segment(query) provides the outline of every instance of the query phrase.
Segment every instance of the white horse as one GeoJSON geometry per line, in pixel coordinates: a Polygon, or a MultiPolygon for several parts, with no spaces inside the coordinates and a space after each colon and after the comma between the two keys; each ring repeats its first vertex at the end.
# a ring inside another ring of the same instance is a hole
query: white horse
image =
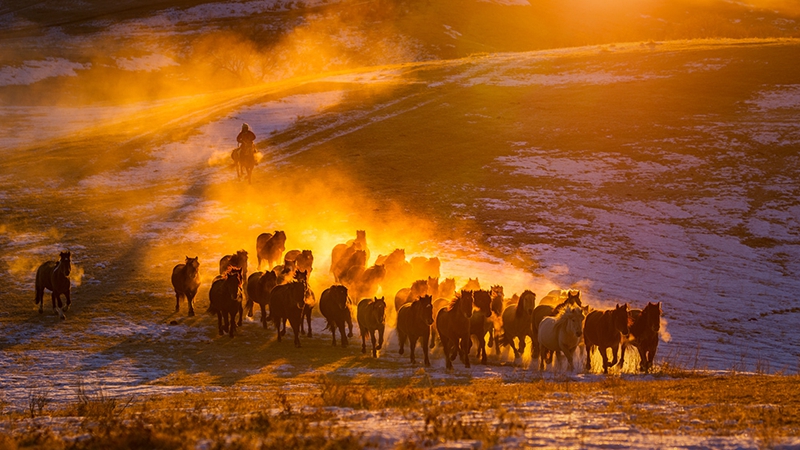
{"type": "Polygon", "coordinates": [[[570,371],[574,371],[573,357],[574,359],[574,353],[580,342],[582,334],[582,325],[584,318],[584,311],[579,307],[569,307],[557,317],[547,317],[543,319],[539,326],[538,333],[538,338],[540,349],[539,355],[540,359],[540,370],[544,370],[547,363],[552,363],[554,367],[557,360],[558,352],[562,352],[566,357],[568,361],[570,371]],[[554,353],[556,356],[556,361],[551,361],[554,353]]]}

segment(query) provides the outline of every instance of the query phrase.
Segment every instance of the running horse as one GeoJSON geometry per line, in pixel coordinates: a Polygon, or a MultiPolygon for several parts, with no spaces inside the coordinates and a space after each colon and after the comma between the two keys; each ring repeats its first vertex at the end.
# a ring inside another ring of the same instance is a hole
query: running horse
{"type": "Polygon", "coordinates": [[[237,178],[241,179],[246,171],[248,183],[251,183],[251,177],[252,171],[256,163],[256,159],[255,155],[256,151],[255,141],[256,137],[254,133],[250,130],[248,124],[243,124],[242,130],[237,137],[237,141],[240,145],[232,152],[232,158],[234,159],[237,171],[237,178]]]}
{"type": "Polygon", "coordinates": [[[48,261],[39,266],[37,270],[35,282],[35,304],[39,304],[39,314],[43,313],[44,297],[44,290],[47,289],[51,291],[52,304],[53,310],[62,320],[66,319],[64,312],[68,310],[71,304],[70,289],[71,286],[69,277],[71,270],[71,251],[61,252],[59,261],[48,261]],[[65,296],[66,306],[62,309],[61,294],[65,296]]]}

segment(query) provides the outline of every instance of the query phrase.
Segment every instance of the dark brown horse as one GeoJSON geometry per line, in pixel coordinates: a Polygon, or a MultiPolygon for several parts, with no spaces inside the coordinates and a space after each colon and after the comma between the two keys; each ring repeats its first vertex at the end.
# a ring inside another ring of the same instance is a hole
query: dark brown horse
{"type": "Polygon", "coordinates": [[[345,347],[349,344],[345,332],[345,324],[351,320],[350,315],[348,291],[346,287],[342,285],[334,285],[322,292],[319,303],[320,311],[327,321],[326,330],[332,331],[332,343],[336,347],[336,340],[335,335],[338,327],[340,334],[341,347],[345,347]]]}
{"type": "Polygon", "coordinates": [[[258,304],[261,309],[261,322],[263,327],[267,329],[267,323],[269,319],[265,308],[269,305],[271,292],[274,287],[277,286],[277,277],[274,272],[270,271],[262,272],[259,271],[252,274],[248,277],[247,290],[248,295],[245,309],[247,312],[248,317],[253,317],[253,312],[254,304],[258,304]]]}
{"type": "Polygon", "coordinates": [[[439,311],[436,318],[436,328],[441,341],[445,357],[447,370],[453,368],[452,362],[459,354],[466,368],[470,368],[469,355],[469,349],[471,344],[470,337],[470,318],[472,317],[473,301],[473,292],[462,290],[460,295],[451,303],[449,307],[439,311]]]}
{"type": "Polygon", "coordinates": [[[71,286],[69,276],[71,272],[71,251],[60,252],[59,261],[49,261],[40,265],[37,270],[35,284],[35,304],[39,304],[39,314],[43,313],[43,306],[44,302],[43,298],[45,289],[50,290],[53,310],[62,320],[66,319],[65,311],[68,311],[71,304],[70,288],[71,286]],[[66,306],[64,307],[61,300],[62,293],[65,297],[66,306]]]}
{"type": "Polygon", "coordinates": [[[399,345],[399,355],[404,354],[404,346],[407,339],[409,342],[411,363],[415,364],[415,350],[417,342],[420,338],[424,356],[424,366],[430,366],[429,355],[429,343],[431,327],[433,323],[432,300],[431,295],[426,295],[416,300],[401,307],[397,314],[397,330],[399,345]]]}
{"type": "Polygon", "coordinates": [[[239,178],[246,175],[249,184],[251,181],[252,172],[256,164],[256,147],[254,143],[249,143],[242,145],[233,151],[232,155],[237,171],[237,178],[239,178]]]}
{"type": "Polygon", "coordinates": [[[366,266],[366,262],[369,258],[369,251],[366,240],[366,234],[364,230],[357,230],[356,239],[348,241],[346,244],[337,244],[332,250],[330,271],[334,276],[335,282],[340,283],[342,275],[347,273],[351,265],[351,259],[357,251],[364,251],[363,263],[362,266],[366,266]]]}
{"type": "Polygon", "coordinates": [[[275,233],[262,233],[257,238],[256,246],[258,263],[258,269],[260,270],[262,261],[266,261],[268,265],[267,269],[271,269],[281,261],[284,250],[285,252],[286,234],[282,231],[275,231],[275,233]]]}
{"type": "Polygon", "coordinates": [[[531,290],[526,290],[520,297],[517,304],[508,306],[503,312],[502,318],[504,333],[504,344],[511,346],[514,352],[515,358],[520,357],[524,352],[526,345],[526,337],[530,337],[534,343],[532,321],[535,305],[535,295],[531,290]],[[518,346],[515,347],[514,342],[515,337],[518,341],[518,346]]]}
{"type": "Polygon", "coordinates": [[[190,258],[187,256],[184,263],[178,264],[173,268],[171,280],[175,292],[176,300],[176,306],[175,311],[178,312],[182,296],[187,299],[188,306],[188,316],[195,316],[193,305],[193,301],[199,288],[200,282],[198,257],[190,258]]]}
{"type": "MultiPolygon", "coordinates": [[[[533,356],[537,358],[540,347],[538,340],[538,335],[539,325],[545,317],[557,316],[561,312],[570,307],[579,307],[583,308],[582,302],[580,296],[580,291],[569,291],[563,301],[555,305],[549,304],[539,304],[534,310],[532,321],[532,328],[533,356]]],[[[583,309],[584,315],[588,313],[588,307],[583,309]]],[[[551,294],[550,301],[554,298],[551,294]]]]}
{"type": "Polygon", "coordinates": [[[493,321],[492,300],[490,292],[485,290],[479,290],[472,293],[474,306],[476,310],[470,319],[470,334],[476,338],[477,344],[477,355],[480,359],[482,364],[486,364],[487,360],[486,341],[485,336],[492,328],[493,321]]]}
{"type": "Polygon", "coordinates": [[[226,255],[221,258],[219,264],[219,273],[221,275],[227,272],[228,267],[233,266],[242,269],[242,273],[241,273],[244,285],[244,289],[243,293],[246,298],[247,293],[246,286],[247,288],[248,272],[248,252],[243,249],[241,249],[234,254],[226,255]]]}
{"type": "Polygon", "coordinates": [[[309,278],[313,268],[314,257],[311,250],[290,250],[284,256],[284,265],[286,266],[293,262],[293,267],[297,270],[301,270],[307,272],[309,278]]]}
{"type": "Polygon", "coordinates": [[[292,328],[294,336],[294,343],[295,347],[301,347],[300,338],[300,324],[305,304],[307,285],[301,281],[294,281],[292,282],[274,287],[270,295],[270,315],[277,331],[277,340],[281,343],[281,338],[286,332],[286,322],[288,321],[292,328]]]}
{"type": "Polygon", "coordinates": [[[608,374],[608,368],[617,364],[617,358],[622,336],[629,333],[628,303],[621,305],[617,304],[615,309],[602,311],[598,310],[588,314],[585,320],[583,334],[587,354],[586,361],[586,371],[591,371],[591,356],[593,348],[598,346],[603,362],[603,373],[608,374]],[[609,364],[607,351],[611,347],[613,360],[609,364]]]}
{"type": "Polygon", "coordinates": [[[409,303],[424,295],[430,295],[433,297],[432,293],[428,292],[428,280],[418,280],[413,282],[411,287],[400,289],[395,296],[395,310],[398,311],[404,304],[409,303]]]}
{"type": "Polygon", "coordinates": [[[383,280],[386,274],[385,266],[376,264],[364,270],[360,277],[356,280],[351,289],[354,298],[370,298],[375,295],[379,286],[383,280]]]}
{"type": "Polygon", "coordinates": [[[639,369],[643,372],[647,372],[652,368],[659,340],[660,323],[662,311],[661,306],[661,302],[655,303],[648,302],[647,306],[643,310],[633,309],[628,312],[632,322],[629,328],[630,334],[628,338],[623,340],[619,362],[620,368],[624,363],[626,345],[634,345],[638,350],[640,357],[640,362],[639,369]]]}
{"type": "Polygon", "coordinates": [[[366,336],[369,335],[372,348],[372,356],[377,358],[377,351],[381,349],[383,344],[385,327],[386,305],[384,297],[379,298],[375,297],[372,299],[364,299],[360,301],[357,307],[357,319],[362,339],[362,353],[366,353],[366,336]],[[377,340],[375,334],[377,330],[378,335],[377,340]]]}
{"type": "Polygon", "coordinates": [[[210,305],[208,311],[217,314],[219,335],[223,335],[227,330],[231,338],[234,337],[237,324],[236,319],[238,313],[238,325],[242,326],[242,317],[243,313],[242,300],[242,269],[234,266],[229,266],[225,273],[215,278],[209,291],[209,295],[210,305]]]}

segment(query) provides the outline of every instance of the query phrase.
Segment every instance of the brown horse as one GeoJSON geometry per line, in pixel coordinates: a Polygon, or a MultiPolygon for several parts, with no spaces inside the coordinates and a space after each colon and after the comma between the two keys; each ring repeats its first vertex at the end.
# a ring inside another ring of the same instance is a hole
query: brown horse
{"type": "Polygon", "coordinates": [[[332,345],[336,347],[336,340],[335,336],[337,328],[339,330],[341,346],[345,348],[348,344],[347,336],[345,333],[345,324],[351,322],[351,312],[349,306],[350,301],[347,288],[342,285],[334,285],[322,292],[319,303],[319,307],[320,311],[327,321],[326,330],[330,330],[332,334],[332,345]]]}
{"type": "Polygon", "coordinates": [[[345,262],[340,264],[340,271],[334,274],[336,279],[338,275],[338,282],[348,287],[349,288],[353,286],[358,279],[359,279],[366,269],[367,253],[363,250],[357,250],[351,254],[345,262]]]}
{"type": "Polygon", "coordinates": [[[516,359],[524,353],[526,345],[526,337],[530,337],[534,343],[532,321],[536,295],[531,291],[526,289],[520,297],[517,304],[508,306],[503,312],[502,318],[504,333],[504,344],[512,347],[516,359]],[[518,339],[518,347],[514,346],[514,338],[518,339]]]}
{"type": "Polygon", "coordinates": [[[277,331],[277,340],[281,343],[281,338],[286,332],[286,321],[288,320],[293,330],[295,347],[301,347],[300,338],[300,323],[305,305],[307,286],[303,281],[295,281],[287,284],[275,286],[270,295],[270,315],[277,331]]]}
{"type": "Polygon", "coordinates": [[[208,311],[217,314],[219,335],[223,335],[227,330],[231,338],[234,337],[237,324],[236,319],[237,313],[239,317],[238,322],[238,326],[242,326],[242,317],[243,313],[242,300],[242,269],[234,266],[229,266],[225,273],[217,277],[212,284],[209,294],[210,305],[208,311]]]}
{"type": "Polygon", "coordinates": [[[50,290],[53,310],[62,320],[66,319],[65,311],[68,311],[71,304],[70,288],[71,286],[69,276],[71,272],[71,251],[60,252],[59,261],[49,261],[40,265],[37,270],[35,282],[35,304],[39,304],[39,314],[43,313],[43,306],[44,302],[43,298],[45,289],[50,290]],[[62,293],[65,297],[66,305],[62,311],[63,305],[61,299],[62,293]]]}
{"type": "Polygon", "coordinates": [[[418,339],[421,339],[421,346],[423,350],[425,366],[430,366],[429,353],[429,343],[431,327],[433,323],[432,299],[430,295],[426,295],[416,300],[401,307],[397,314],[397,325],[396,329],[400,346],[399,351],[400,356],[404,354],[404,346],[407,339],[409,341],[410,351],[410,360],[413,365],[415,362],[415,350],[418,339]]]}
{"type": "Polygon", "coordinates": [[[311,317],[313,309],[317,305],[317,300],[315,295],[308,285],[308,271],[300,270],[296,270],[294,273],[294,279],[303,283],[306,285],[306,289],[304,301],[305,305],[301,314],[300,323],[300,333],[304,334],[308,337],[313,337],[313,334],[311,324],[311,317]],[[306,320],[307,326],[307,332],[304,328],[304,319],[306,320]]]}
{"type": "MultiPolygon", "coordinates": [[[[538,329],[539,325],[545,317],[555,316],[568,307],[583,307],[580,295],[580,291],[569,291],[564,300],[560,303],[555,305],[549,304],[539,304],[534,310],[532,321],[532,326],[533,356],[537,357],[540,346],[538,342],[538,329]]],[[[588,313],[588,307],[584,310],[584,314],[588,313]]],[[[550,302],[553,298],[551,291],[550,296],[550,302]]],[[[555,292],[561,292],[560,290],[555,292]]]]}
{"type": "Polygon", "coordinates": [[[476,310],[470,319],[470,334],[476,337],[477,344],[477,355],[481,360],[481,364],[487,364],[487,359],[486,342],[485,337],[493,321],[491,320],[492,314],[492,300],[490,291],[482,290],[472,292],[474,306],[476,310]]]}
{"type": "Polygon", "coordinates": [[[633,309],[629,311],[632,323],[629,328],[630,334],[628,339],[624,339],[622,345],[619,363],[621,368],[624,363],[626,345],[634,345],[638,350],[640,357],[640,362],[639,369],[643,372],[647,372],[652,368],[656,351],[658,346],[661,316],[662,312],[661,306],[661,302],[655,303],[648,302],[647,306],[643,310],[633,309]]]}
{"type": "Polygon", "coordinates": [[[377,351],[381,349],[383,343],[385,327],[386,305],[384,297],[379,298],[375,297],[372,299],[366,298],[359,302],[357,308],[357,319],[362,339],[362,353],[366,353],[366,336],[369,335],[372,348],[372,356],[377,358],[377,351]],[[377,341],[375,334],[376,330],[378,333],[377,341]]]}
{"type": "Polygon", "coordinates": [[[261,309],[261,322],[263,327],[267,329],[267,323],[270,319],[267,315],[266,308],[270,301],[271,290],[277,285],[277,277],[274,272],[270,271],[262,272],[259,271],[252,274],[248,277],[247,290],[248,295],[245,309],[247,312],[248,317],[253,317],[253,312],[254,304],[258,304],[261,309]]]}
{"type": "Polygon", "coordinates": [[[171,278],[171,282],[175,292],[176,300],[176,305],[175,312],[179,311],[180,302],[182,297],[186,298],[188,305],[188,316],[195,316],[193,305],[193,301],[199,288],[200,282],[198,257],[190,258],[187,256],[184,263],[176,265],[173,269],[171,278]]]}
{"type": "Polygon", "coordinates": [[[351,290],[353,293],[353,298],[372,298],[376,293],[380,284],[386,276],[385,266],[376,264],[364,270],[359,277],[353,284],[351,290]]]}
{"type": "Polygon", "coordinates": [[[345,244],[337,244],[332,250],[330,271],[334,276],[335,282],[340,283],[341,276],[347,272],[350,266],[348,264],[350,260],[356,252],[360,250],[364,252],[363,262],[362,266],[366,266],[366,262],[369,258],[369,251],[366,240],[366,234],[364,230],[357,230],[356,235],[356,239],[350,240],[345,244]]]}
{"type": "Polygon", "coordinates": [[[436,328],[441,340],[446,362],[446,369],[453,369],[452,361],[459,355],[466,368],[470,368],[469,355],[469,349],[471,344],[470,337],[470,318],[472,317],[473,301],[473,292],[462,290],[460,295],[452,302],[448,308],[440,310],[436,317],[436,328]]]}
{"type": "Polygon", "coordinates": [[[429,295],[434,296],[428,292],[428,280],[418,280],[413,282],[411,288],[404,288],[398,291],[395,297],[395,310],[398,311],[404,304],[409,303],[424,295],[429,295]]]}
{"type": "Polygon", "coordinates": [[[219,272],[221,276],[226,273],[228,268],[232,266],[235,267],[240,268],[242,271],[241,275],[244,283],[244,296],[248,295],[246,289],[248,277],[248,252],[242,249],[233,254],[224,256],[220,259],[219,266],[219,272]]]}
{"type": "Polygon", "coordinates": [[[438,257],[429,258],[421,256],[411,258],[410,263],[412,270],[412,277],[415,279],[427,278],[427,277],[439,279],[440,275],[440,269],[441,263],[438,257]]]}
{"type": "Polygon", "coordinates": [[[470,278],[469,277],[467,283],[460,289],[462,290],[473,290],[471,291],[479,290],[481,289],[479,280],[477,277],[474,279],[470,278]]]}
{"type": "Polygon", "coordinates": [[[268,269],[272,268],[281,261],[283,252],[285,251],[286,235],[283,231],[275,231],[275,233],[262,233],[257,238],[256,246],[258,262],[258,268],[260,271],[262,260],[268,263],[268,269]]]}
{"type": "MultiPolygon", "coordinates": [[[[503,286],[495,285],[491,287],[491,310],[497,318],[501,317],[505,306],[504,301],[504,295],[503,286]]],[[[494,345],[496,354],[499,354],[500,350],[500,344],[499,340],[494,338],[496,334],[495,325],[496,321],[490,321],[487,325],[487,330],[489,334],[488,345],[491,349],[494,345]]]]}
{"type": "Polygon", "coordinates": [[[284,256],[284,266],[288,266],[291,263],[296,270],[306,271],[309,277],[313,269],[314,258],[311,250],[290,250],[284,256]]]}
{"type": "Polygon", "coordinates": [[[244,144],[234,150],[231,155],[237,170],[237,178],[241,179],[242,176],[246,175],[249,184],[251,181],[252,172],[256,164],[256,148],[255,143],[250,143],[244,144]]]}
{"type": "Polygon", "coordinates": [[[583,333],[587,355],[586,360],[586,371],[591,371],[591,356],[594,346],[598,347],[603,361],[603,373],[607,375],[609,367],[613,367],[617,362],[618,352],[621,342],[622,336],[629,333],[628,303],[621,305],[617,304],[615,310],[593,311],[586,316],[583,333]],[[612,350],[612,360],[609,364],[607,352],[608,347],[612,350]]]}

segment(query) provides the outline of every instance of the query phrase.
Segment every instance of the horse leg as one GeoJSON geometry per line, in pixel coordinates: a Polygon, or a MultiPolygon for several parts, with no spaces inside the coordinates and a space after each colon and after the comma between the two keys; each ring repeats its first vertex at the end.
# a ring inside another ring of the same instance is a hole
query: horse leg
{"type": "Polygon", "coordinates": [[[399,344],[399,349],[398,353],[401,355],[405,354],[404,353],[404,347],[406,339],[406,334],[399,330],[397,331],[399,344]]]}
{"type": "Polygon", "coordinates": [[[485,335],[478,337],[478,348],[481,360],[481,364],[487,364],[487,350],[486,346],[485,335]]]}
{"type": "Polygon", "coordinates": [[[377,350],[381,350],[383,345],[384,337],[384,327],[382,324],[378,329],[378,340],[376,348],[377,350]]]}
{"type": "Polygon", "coordinates": [[[620,357],[618,363],[620,369],[622,369],[624,364],[625,353],[627,345],[628,344],[622,343],[620,345],[620,357]]]}
{"type": "Polygon", "coordinates": [[[335,323],[331,321],[332,344],[332,346],[336,347],[336,340],[335,335],[337,327],[335,323]]]}
{"type": "Polygon", "coordinates": [[[39,304],[39,313],[42,314],[43,312],[43,305],[44,287],[36,286],[35,291],[35,304],[39,304]]]}
{"type": "Polygon", "coordinates": [[[598,347],[602,358],[603,366],[603,373],[607,375],[608,373],[608,369],[609,365],[608,360],[607,348],[603,348],[599,346],[598,347]]]}
{"type": "Polygon", "coordinates": [[[196,294],[196,291],[195,291],[191,293],[191,295],[187,294],[186,297],[189,311],[188,312],[188,316],[191,317],[195,315],[194,309],[193,306],[193,301],[196,294]]]}
{"type": "Polygon", "coordinates": [[[176,298],[176,305],[175,312],[178,312],[179,310],[181,296],[180,294],[176,292],[175,294],[176,298]]]}
{"type": "MultiPolygon", "coordinates": [[[[235,334],[236,326],[237,328],[236,315],[236,311],[235,311],[231,313],[227,313],[226,318],[229,316],[229,334],[231,338],[233,338],[235,334]]],[[[241,319],[241,314],[240,316],[240,321],[241,319]]],[[[241,325],[241,323],[238,324],[241,325]]]]}
{"type": "Polygon", "coordinates": [[[618,362],[618,360],[619,346],[617,345],[611,347],[612,355],[612,360],[609,364],[609,368],[615,366],[618,362]]]}
{"type": "Polygon", "coordinates": [[[461,342],[461,346],[463,358],[464,363],[466,368],[470,368],[469,352],[471,343],[471,341],[468,334],[467,334],[466,338],[462,337],[461,342]]]}
{"type": "MultiPolygon", "coordinates": [[[[348,335],[345,335],[344,330],[345,324],[341,322],[340,328],[341,346],[344,348],[348,346],[348,338],[347,340],[348,335]]],[[[349,334],[350,337],[352,337],[352,329],[349,334]]]]}
{"type": "Polygon", "coordinates": [[[353,331],[352,333],[353,327],[352,318],[350,312],[349,307],[347,313],[345,320],[348,326],[348,332],[347,337],[353,337],[353,331]]]}
{"type": "Polygon", "coordinates": [[[415,365],[415,350],[418,338],[418,336],[413,336],[409,335],[410,358],[411,363],[415,365]]]}
{"type": "Polygon", "coordinates": [[[281,325],[281,320],[277,315],[273,315],[275,316],[272,316],[273,324],[274,325],[276,329],[277,341],[281,343],[281,330],[280,323],[281,325]]]}
{"type": "Polygon", "coordinates": [[[435,346],[435,344],[437,333],[436,327],[432,327],[431,334],[430,342],[429,345],[430,349],[433,349],[435,346]]]}
{"type": "Polygon", "coordinates": [[[299,330],[298,317],[294,317],[289,319],[293,331],[294,337],[294,344],[296,348],[300,348],[301,344],[299,336],[300,335],[299,330]]]}
{"type": "Polygon", "coordinates": [[[441,333],[440,334],[440,339],[444,352],[446,364],[446,369],[452,369],[452,360],[453,358],[451,354],[452,350],[450,339],[449,337],[441,333]]]}
{"type": "Polygon", "coordinates": [[[307,335],[309,338],[313,336],[312,335],[311,319],[312,308],[306,305],[304,311],[306,311],[306,318],[308,327],[308,331],[307,335]]]}
{"type": "MultiPolygon", "coordinates": [[[[362,349],[361,350],[362,354],[366,353],[366,335],[367,331],[365,330],[361,330],[362,345],[362,349]]],[[[372,344],[374,350],[374,341],[373,336],[370,336],[372,344]]]]}
{"type": "Polygon", "coordinates": [[[373,330],[369,330],[371,345],[372,343],[372,355],[375,359],[377,356],[377,345],[375,333],[375,332],[374,328],[373,330]]]}
{"type": "Polygon", "coordinates": [[[266,304],[260,304],[261,312],[261,321],[263,328],[267,329],[267,323],[266,308],[266,304]]]}
{"type": "Polygon", "coordinates": [[[234,312],[232,319],[232,320],[235,319],[236,314],[238,311],[238,316],[239,316],[237,325],[240,327],[242,326],[243,318],[243,314],[244,310],[242,305],[243,304],[239,303],[238,308],[238,310],[234,312]]]}
{"type": "Polygon", "coordinates": [[[69,311],[69,309],[71,305],[71,298],[69,286],[66,291],[64,293],[66,302],[64,311],[69,311]]]}
{"type": "Polygon", "coordinates": [[[430,329],[423,333],[422,338],[422,346],[424,357],[424,362],[425,366],[430,366],[429,353],[429,347],[428,347],[430,336],[430,329]]]}
{"type": "Polygon", "coordinates": [[[586,339],[584,339],[584,343],[586,351],[587,357],[586,355],[585,368],[586,372],[590,372],[591,370],[592,344],[586,339]]]}

